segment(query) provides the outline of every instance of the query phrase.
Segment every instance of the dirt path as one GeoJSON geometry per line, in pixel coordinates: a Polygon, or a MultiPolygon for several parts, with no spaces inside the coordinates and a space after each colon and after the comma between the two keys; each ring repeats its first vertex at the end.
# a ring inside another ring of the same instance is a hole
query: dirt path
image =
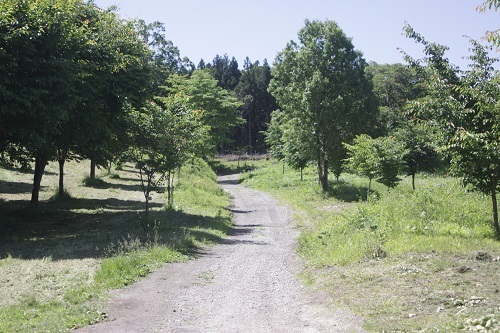
{"type": "Polygon", "coordinates": [[[297,233],[293,228],[289,210],[281,206],[269,195],[237,185],[235,175],[218,178],[220,185],[233,197],[235,224],[234,231],[222,244],[209,248],[201,258],[185,263],[168,265],[132,287],[119,291],[107,309],[110,320],[78,331],[83,332],[229,332],[287,332],[363,332],[359,327],[359,318],[339,310],[328,309],[320,304],[318,296],[314,298],[303,289],[296,276],[301,267],[294,252],[294,244],[297,233]]]}

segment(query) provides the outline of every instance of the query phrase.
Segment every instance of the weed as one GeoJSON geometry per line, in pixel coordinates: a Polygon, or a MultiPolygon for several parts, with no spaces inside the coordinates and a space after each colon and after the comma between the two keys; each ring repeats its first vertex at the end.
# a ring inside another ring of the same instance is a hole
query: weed
{"type": "Polygon", "coordinates": [[[381,184],[373,184],[370,201],[366,202],[366,180],[349,174],[343,175],[339,181],[331,184],[329,192],[321,193],[314,168],[304,169],[304,180],[300,181],[299,173],[288,169],[283,173],[282,164],[262,161],[255,169],[242,175],[244,184],[271,192],[280,199],[296,209],[295,217],[302,230],[298,240],[298,253],[304,258],[308,268],[301,275],[306,283],[329,295],[332,302],[338,306],[350,308],[366,318],[365,329],[375,332],[428,332],[470,330],[493,332],[500,330],[498,307],[500,300],[497,278],[498,262],[493,260],[500,254],[500,243],[494,239],[488,201],[482,194],[466,191],[456,179],[430,175],[420,175],[417,181],[416,191],[412,190],[410,178],[388,193],[381,184]]]}
{"type": "Polygon", "coordinates": [[[97,188],[102,187],[106,185],[106,183],[103,179],[99,178],[91,178],[90,176],[86,176],[82,181],[82,184],[87,187],[93,187],[97,188]]]}
{"type": "Polygon", "coordinates": [[[107,175],[110,179],[120,179],[120,175],[117,173],[111,173],[107,175]]]}
{"type": "Polygon", "coordinates": [[[72,198],[71,194],[66,190],[68,189],[64,189],[62,195],[57,189],[54,193],[48,200],[48,202],[55,202],[64,201],[72,199],[72,198]]]}

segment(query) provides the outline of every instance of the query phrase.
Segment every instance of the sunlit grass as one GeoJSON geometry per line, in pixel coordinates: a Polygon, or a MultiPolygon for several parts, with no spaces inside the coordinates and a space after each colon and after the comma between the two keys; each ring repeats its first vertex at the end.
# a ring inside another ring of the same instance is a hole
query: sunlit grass
{"type": "MultiPolygon", "coordinates": [[[[53,201],[41,204],[43,214],[40,219],[50,230],[17,230],[15,218],[4,219],[7,223],[0,225],[7,232],[3,236],[8,242],[4,252],[0,253],[0,332],[63,332],[104,319],[103,305],[109,288],[119,288],[137,281],[165,263],[184,261],[193,257],[196,247],[211,245],[221,240],[231,226],[228,195],[217,186],[215,174],[203,160],[195,160],[193,165],[189,164],[182,168],[174,193],[174,210],[162,206],[166,201],[165,194],[154,192],[154,206],[146,217],[143,211],[143,199],[136,172],[129,164],[116,171],[117,176],[101,175],[97,184],[82,184],[86,170],[82,170],[85,164],[68,163],[66,183],[72,195],[70,199],[53,201]],[[15,248],[9,249],[15,243],[15,248]]],[[[27,200],[30,195],[23,190],[30,181],[30,175],[0,168],[3,184],[7,187],[5,200],[27,200]],[[19,180],[22,187],[16,183],[11,183],[14,179],[19,180]]],[[[42,201],[55,191],[57,182],[54,165],[49,165],[43,182],[42,201]]],[[[18,219],[30,218],[21,212],[14,211],[18,219]]]]}
{"type": "Polygon", "coordinates": [[[300,211],[299,218],[306,227],[299,238],[299,253],[305,257],[309,264],[321,266],[358,262],[388,255],[398,255],[403,253],[437,251],[443,253],[463,253],[474,250],[487,249],[494,251],[500,250],[500,243],[495,241],[488,198],[481,194],[468,191],[460,185],[456,179],[442,176],[422,176],[418,178],[416,192],[411,188],[410,179],[406,179],[396,188],[390,191],[380,184],[374,184],[370,198],[366,201],[367,180],[353,175],[346,174],[341,176],[339,182],[331,181],[331,190],[327,193],[322,193],[316,181],[317,177],[313,168],[305,169],[304,180],[300,181],[298,172],[286,169],[282,174],[282,164],[268,164],[258,169],[244,174],[242,178],[247,185],[270,191],[300,211]]]}
{"type": "Polygon", "coordinates": [[[414,192],[409,178],[389,192],[385,187],[377,183],[372,184],[372,194],[367,201],[368,180],[344,173],[337,182],[331,179],[328,193],[321,192],[314,167],[306,168],[302,182],[298,172],[286,168],[283,175],[282,163],[268,162],[242,175],[243,184],[270,192],[294,210],[296,222],[301,229],[297,250],[307,267],[301,275],[302,280],[336,305],[354,311],[365,318],[364,327],[368,332],[449,332],[478,330],[496,332],[500,327],[500,317],[498,285],[498,261],[500,257],[500,243],[494,239],[490,200],[483,195],[463,188],[457,179],[435,175],[418,175],[414,192]]]}

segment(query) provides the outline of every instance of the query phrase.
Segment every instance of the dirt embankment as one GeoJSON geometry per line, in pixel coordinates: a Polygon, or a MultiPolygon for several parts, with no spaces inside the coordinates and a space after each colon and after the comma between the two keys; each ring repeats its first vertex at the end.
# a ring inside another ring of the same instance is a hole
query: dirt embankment
{"type": "Polygon", "coordinates": [[[118,291],[107,308],[109,320],[77,331],[80,332],[244,332],[362,332],[359,318],[340,310],[329,309],[321,303],[321,295],[313,295],[306,291],[296,277],[301,267],[294,251],[296,233],[289,211],[268,195],[236,184],[236,176],[222,176],[218,182],[233,198],[235,222],[234,230],[228,238],[219,245],[205,250],[199,259],[185,263],[168,265],[144,280],[126,289],[118,291]]]}

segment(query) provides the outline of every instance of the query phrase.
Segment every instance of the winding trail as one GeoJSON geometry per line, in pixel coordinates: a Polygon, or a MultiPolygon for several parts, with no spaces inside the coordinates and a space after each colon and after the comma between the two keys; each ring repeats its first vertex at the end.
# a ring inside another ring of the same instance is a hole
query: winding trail
{"type": "Polygon", "coordinates": [[[270,195],[238,185],[237,175],[219,177],[220,186],[230,193],[233,200],[234,226],[233,232],[220,244],[206,249],[201,258],[185,263],[169,264],[129,288],[118,291],[115,298],[109,303],[107,311],[110,320],[78,330],[78,332],[188,332],[219,333],[232,332],[258,333],[273,332],[299,333],[306,332],[363,332],[359,325],[360,318],[340,310],[330,309],[321,304],[321,295],[312,295],[302,287],[296,276],[300,271],[300,263],[294,251],[295,239],[298,233],[293,227],[290,211],[276,202],[270,195]]]}

